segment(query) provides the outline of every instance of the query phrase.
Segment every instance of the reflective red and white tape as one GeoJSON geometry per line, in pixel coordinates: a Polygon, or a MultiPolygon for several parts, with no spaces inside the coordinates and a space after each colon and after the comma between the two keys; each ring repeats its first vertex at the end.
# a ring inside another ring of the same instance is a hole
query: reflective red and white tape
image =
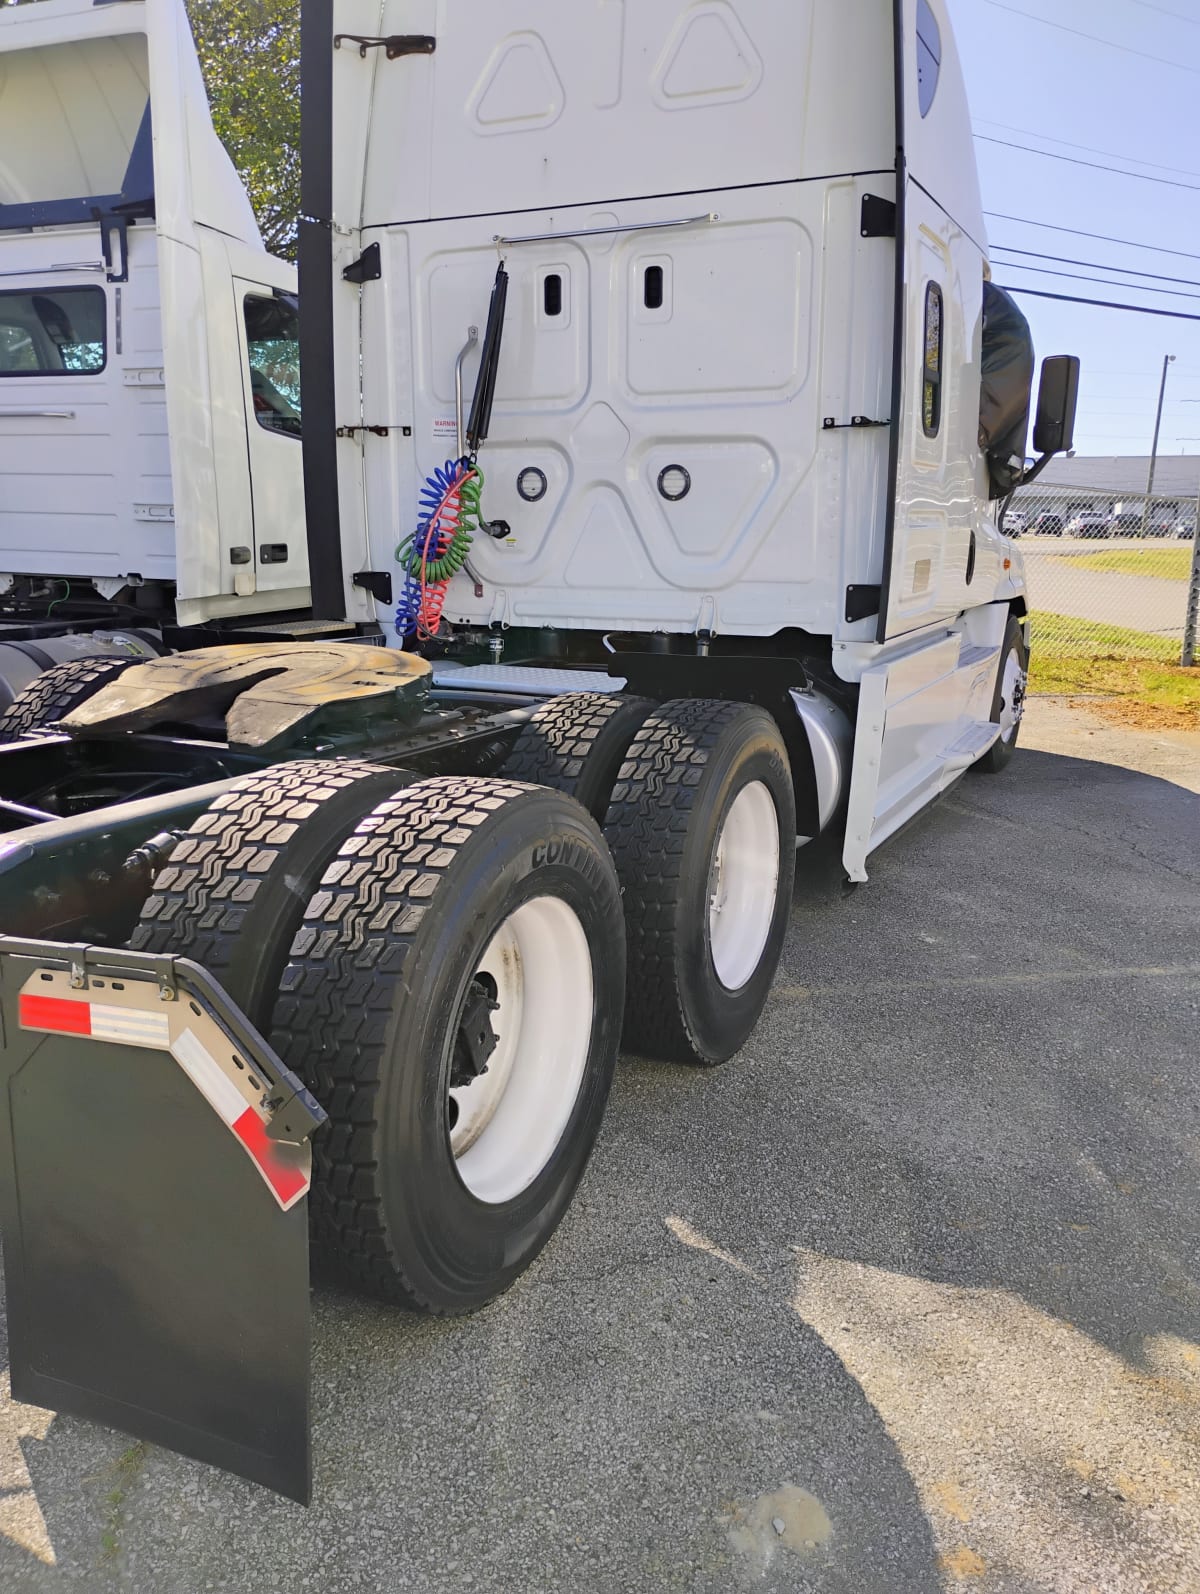
{"type": "Polygon", "coordinates": [[[19,1022],[23,1029],[52,1034],[71,1035],[169,1052],[246,1152],[282,1210],[288,1210],[307,1193],[311,1182],[311,1159],[307,1146],[296,1148],[268,1139],[264,1120],[225,1071],[193,1028],[184,1026],[173,1038],[168,1013],[91,1001],[83,992],[78,996],[46,995],[26,987],[19,997],[19,1022]]]}

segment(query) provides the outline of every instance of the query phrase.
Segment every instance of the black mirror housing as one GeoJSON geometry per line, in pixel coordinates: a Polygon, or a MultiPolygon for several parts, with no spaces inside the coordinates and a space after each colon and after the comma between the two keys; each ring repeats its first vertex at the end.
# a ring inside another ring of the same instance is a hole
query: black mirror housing
{"type": "Polygon", "coordinates": [[[1033,442],[1035,454],[1049,456],[1069,451],[1073,446],[1080,377],[1080,361],[1078,357],[1064,355],[1045,358],[1043,364],[1033,442]]]}

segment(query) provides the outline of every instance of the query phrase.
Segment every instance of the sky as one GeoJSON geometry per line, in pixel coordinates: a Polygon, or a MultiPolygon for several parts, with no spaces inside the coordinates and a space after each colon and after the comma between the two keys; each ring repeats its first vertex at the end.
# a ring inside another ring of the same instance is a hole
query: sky
{"type": "MultiPolygon", "coordinates": [[[[1003,285],[1170,309],[1200,317],[1200,0],[948,0],[971,103],[985,210],[1021,220],[987,216],[994,280],[1003,285]],[[988,139],[1020,144],[1094,165],[1079,165],[1003,146],[988,139]],[[1050,223],[1127,242],[1110,243],[1028,223],[1050,223]],[[1113,267],[1186,280],[1154,284],[1113,267]],[[1071,259],[1082,265],[1018,255],[1016,249],[1071,259]],[[1110,279],[1104,283],[1074,281],[1042,271],[1110,279]]],[[[1076,451],[1081,454],[1150,454],[1164,355],[1177,356],[1169,369],[1160,454],[1200,454],[1200,321],[1173,320],[1019,296],[1041,356],[1071,352],[1083,360],[1076,451]]]]}

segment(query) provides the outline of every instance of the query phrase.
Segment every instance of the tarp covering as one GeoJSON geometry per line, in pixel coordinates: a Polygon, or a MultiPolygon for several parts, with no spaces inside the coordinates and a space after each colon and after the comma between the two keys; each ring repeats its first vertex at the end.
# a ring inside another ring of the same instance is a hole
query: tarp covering
{"type": "Polygon", "coordinates": [[[1024,466],[1035,364],[1033,341],[1028,322],[1009,294],[985,281],[980,428],[980,445],[988,457],[992,499],[1007,496],[1017,484],[1024,466]]]}

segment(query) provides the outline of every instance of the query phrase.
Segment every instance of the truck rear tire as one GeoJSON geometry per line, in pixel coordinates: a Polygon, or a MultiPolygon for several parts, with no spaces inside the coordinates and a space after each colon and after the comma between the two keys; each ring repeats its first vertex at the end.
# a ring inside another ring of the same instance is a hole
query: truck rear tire
{"type": "Polygon", "coordinates": [[[709,1066],[724,1062],[746,1042],[762,1014],[783,946],[793,892],[796,818],[791,766],[778,726],[766,710],[745,704],[683,699],[665,704],[651,715],[632,744],[615,786],[605,825],[625,899],[629,968],[623,1045],[648,1056],[709,1066]]]}
{"type": "Polygon", "coordinates": [[[581,807],[558,793],[494,779],[438,777],[422,781],[379,806],[328,870],[297,934],[275,1012],[273,1044],[319,1099],[332,1121],[314,1145],[316,1172],[310,1207],[317,1252],[351,1283],[385,1300],[442,1316],[474,1310],[507,1289],[540,1251],[562,1217],[586,1166],[607,1101],[618,1048],[624,987],[624,932],[616,873],[599,829],[581,807]]]}
{"type": "Polygon", "coordinates": [[[551,787],[575,798],[602,824],[615,782],[630,744],[656,705],[650,699],[601,694],[575,693],[558,697],[545,704],[523,728],[503,769],[506,777],[551,787]]]}
{"type": "Polygon", "coordinates": [[[99,655],[68,661],[46,669],[18,694],[0,716],[0,744],[18,740],[34,729],[54,723],[95,694],[103,686],[132,666],[145,662],[145,658],[130,658],[99,655]]]}
{"type": "Polygon", "coordinates": [[[359,822],[382,800],[418,778],[404,771],[365,763],[304,760],[270,767],[245,777],[195,820],[157,876],[129,943],[133,950],[183,955],[197,962],[217,978],[257,1028],[268,1033],[279,984],[296,931],[329,863],[359,822]]]}
{"type": "Polygon", "coordinates": [[[1010,616],[1002,648],[993,703],[992,722],[1000,726],[1002,733],[985,755],[973,767],[983,774],[998,774],[1011,762],[1016,749],[1025,707],[1028,679],[1029,655],[1021,622],[1010,616]]]}

